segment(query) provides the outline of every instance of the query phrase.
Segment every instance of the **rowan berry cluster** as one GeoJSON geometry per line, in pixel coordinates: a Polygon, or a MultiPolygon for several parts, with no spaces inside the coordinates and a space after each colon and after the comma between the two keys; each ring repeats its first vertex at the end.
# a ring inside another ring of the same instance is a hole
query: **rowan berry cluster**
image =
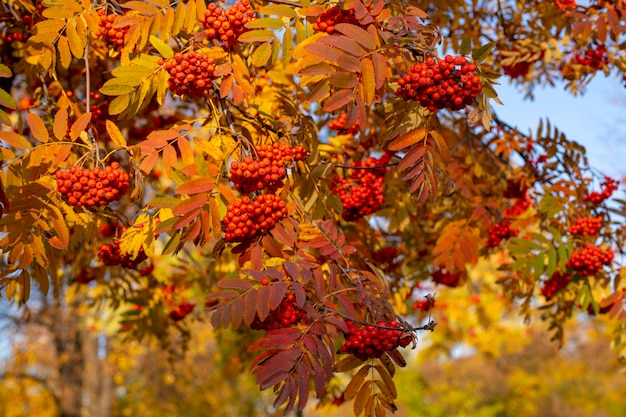
{"type": "Polygon", "coordinates": [[[353,162],[350,166],[358,169],[351,169],[351,174],[346,178],[334,178],[329,186],[330,190],[337,194],[343,205],[343,218],[348,221],[355,221],[360,219],[367,215],[375,213],[381,206],[384,201],[383,187],[384,179],[387,170],[386,167],[381,167],[389,161],[389,156],[385,155],[380,158],[369,157],[364,161],[359,161],[353,162]]]}
{"type": "Polygon", "coordinates": [[[417,300],[413,303],[412,307],[414,310],[418,310],[422,312],[427,312],[431,310],[434,306],[436,301],[432,298],[426,298],[422,300],[417,300]]]}
{"type": "Polygon", "coordinates": [[[603,183],[601,183],[602,191],[599,192],[595,191],[591,192],[584,197],[584,201],[587,201],[594,205],[598,205],[610,197],[614,191],[618,189],[618,181],[615,180],[605,175],[603,183]]]}
{"type": "Polygon", "coordinates": [[[385,247],[372,252],[372,260],[383,270],[387,271],[391,271],[399,267],[395,260],[398,258],[399,254],[397,247],[393,246],[385,247]]]}
{"type": "Polygon", "coordinates": [[[241,0],[240,4],[236,4],[226,11],[220,8],[213,2],[208,5],[204,15],[200,20],[205,29],[205,33],[208,40],[212,40],[216,39],[231,46],[235,45],[239,36],[248,30],[244,25],[253,20],[255,15],[254,11],[250,6],[250,0],[241,0]]]}
{"type": "Polygon", "coordinates": [[[594,276],[605,265],[610,265],[614,257],[614,251],[610,248],[606,250],[588,243],[583,249],[574,250],[566,265],[569,268],[573,269],[578,275],[585,276],[594,276]]]}
{"type": "Polygon", "coordinates": [[[356,25],[360,25],[355,15],[355,9],[342,10],[338,6],[334,6],[319,15],[316,21],[313,25],[313,30],[320,32],[325,32],[331,35],[335,32],[335,28],[337,24],[344,23],[356,25]]]}
{"type": "Polygon", "coordinates": [[[97,279],[97,277],[93,272],[93,270],[86,268],[82,268],[79,273],[75,278],[75,282],[81,284],[88,284],[88,283],[97,279]]]}
{"type": "Polygon", "coordinates": [[[513,205],[505,209],[503,213],[507,218],[516,217],[520,215],[530,208],[532,203],[529,197],[525,196],[526,197],[516,198],[516,199],[513,205]]]}
{"type": "Polygon", "coordinates": [[[549,301],[554,295],[556,293],[566,287],[572,280],[571,274],[567,273],[555,272],[544,284],[540,289],[543,296],[549,301]]]}
{"type": "Polygon", "coordinates": [[[427,108],[432,112],[445,108],[452,110],[460,110],[473,103],[474,99],[482,89],[480,81],[474,73],[477,68],[475,64],[467,62],[465,57],[448,55],[440,61],[430,57],[422,63],[414,65],[406,75],[398,80],[399,87],[395,94],[405,100],[414,100],[419,101],[420,105],[427,108]]]}
{"type": "Polygon", "coordinates": [[[196,303],[190,303],[183,301],[174,309],[169,312],[168,317],[172,320],[177,322],[185,318],[188,314],[192,312],[195,307],[196,303]]]}
{"type": "Polygon", "coordinates": [[[90,169],[82,169],[73,165],[69,170],[58,170],[54,173],[57,180],[57,189],[68,203],[73,206],[86,206],[91,207],[104,206],[114,201],[119,201],[129,188],[129,176],[127,172],[121,168],[118,162],[114,162],[102,169],[98,168],[90,169]]]}
{"type": "Polygon", "coordinates": [[[569,227],[569,232],[574,235],[592,236],[596,236],[599,232],[602,226],[602,217],[591,218],[593,217],[584,217],[582,218],[578,218],[574,224],[569,227]]]}
{"type": "Polygon", "coordinates": [[[28,34],[21,32],[15,32],[13,33],[8,33],[4,35],[3,34],[2,40],[8,43],[15,42],[13,41],[18,42],[25,43],[28,38],[28,34]]]}
{"type": "Polygon", "coordinates": [[[457,287],[462,273],[462,270],[455,273],[449,272],[445,267],[441,266],[438,269],[431,273],[432,280],[438,284],[445,285],[451,287],[457,287]]]}
{"type": "Polygon", "coordinates": [[[228,205],[226,214],[222,221],[222,226],[225,233],[225,240],[228,242],[239,242],[250,241],[258,236],[266,235],[275,226],[278,221],[287,216],[288,212],[284,201],[278,195],[270,194],[262,194],[253,199],[247,196],[242,197],[242,200],[234,202],[228,205]]]}
{"type": "Polygon", "coordinates": [[[522,198],[526,197],[526,194],[529,188],[528,184],[524,182],[522,178],[515,179],[507,179],[507,188],[503,194],[504,198],[522,198]]]}
{"type": "Polygon", "coordinates": [[[230,179],[238,190],[243,193],[249,193],[265,189],[271,192],[275,192],[279,188],[283,186],[283,179],[287,176],[286,163],[293,161],[305,161],[307,154],[306,149],[300,145],[293,147],[275,142],[270,145],[260,145],[256,147],[256,153],[259,158],[255,160],[251,157],[247,157],[242,161],[234,161],[231,165],[229,172],[230,179]]]}
{"type": "Polygon", "coordinates": [[[180,96],[186,95],[192,98],[202,98],[205,92],[212,88],[212,81],[217,78],[214,74],[216,68],[215,63],[215,59],[207,54],[200,53],[195,51],[189,51],[184,53],[179,52],[175,53],[173,59],[166,60],[160,59],[159,64],[164,66],[165,70],[171,75],[168,81],[168,86],[169,90],[180,96]]]}
{"type": "Polygon", "coordinates": [[[565,10],[571,8],[575,8],[577,5],[576,0],[555,0],[556,6],[562,10],[565,10]]]}
{"type": "Polygon", "coordinates": [[[510,238],[518,235],[519,231],[515,229],[511,229],[511,225],[509,220],[505,220],[487,229],[489,237],[486,246],[489,247],[496,247],[500,245],[501,240],[510,238]]]}
{"type": "Polygon", "coordinates": [[[302,320],[305,312],[296,305],[295,296],[292,294],[287,294],[276,309],[272,310],[264,320],[260,320],[257,315],[249,327],[256,330],[273,330],[290,327],[295,325],[302,320]]]}
{"type": "Polygon", "coordinates": [[[118,49],[124,46],[124,39],[129,29],[129,26],[115,28],[115,21],[118,17],[118,15],[111,14],[107,14],[105,9],[101,9],[98,11],[99,19],[99,28],[95,35],[101,37],[102,37],[109,46],[118,49]]]}
{"type": "Polygon", "coordinates": [[[521,61],[523,62],[518,62],[514,64],[508,65],[503,65],[502,67],[504,74],[512,78],[524,78],[529,72],[531,67],[534,62],[526,61],[521,61]]]}
{"type": "Polygon", "coordinates": [[[575,55],[574,59],[577,64],[588,66],[595,70],[599,70],[603,68],[608,62],[608,58],[606,54],[606,46],[602,44],[598,44],[595,48],[588,50],[583,54],[580,53],[575,55]]]}
{"type": "Polygon", "coordinates": [[[360,124],[358,121],[350,127],[346,128],[345,124],[347,117],[347,113],[342,113],[338,119],[334,119],[329,122],[328,126],[330,129],[338,131],[339,134],[351,135],[354,136],[359,132],[360,128],[360,124]]]}
{"type": "Polygon", "coordinates": [[[128,253],[122,253],[120,247],[120,240],[114,239],[112,243],[102,244],[99,249],[98,258],[107,266],[121,265],[123,267],[129,269],[136,269],[140,263],[147,259],[147,256],[141,247],[136,257],[132,257],[132,254],[128,253]]]}
{"type": "Polygon", "coordinates": [[[348,331],[345,335],[346,339],[344,343],[340,348],[340,352],[351,354],[362,360],[381,357],[384,353],[393,350],[400,346],[405,347],[413,340],[413,336],[409,334],[405,335],[403,330],[395,320],[392,320],[388,323],[378,321],[377,326],[370,325],[360,326],[351,321],[347,321],[348,331]],[[389,329],[383,327],[389,327],[389,329]]]}

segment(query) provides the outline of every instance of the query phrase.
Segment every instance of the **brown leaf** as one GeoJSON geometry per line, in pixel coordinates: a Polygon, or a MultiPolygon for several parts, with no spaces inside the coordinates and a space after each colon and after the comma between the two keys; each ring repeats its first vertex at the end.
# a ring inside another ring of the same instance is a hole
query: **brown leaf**
{"type": "Polygon", "coordinates": [[[327,112],[332,112],[337,110],[341,108],[355,99],[353,92],[349,89],[343,89],[345,90],[340,90],[330,96],[324,103],[323,109],[327,112]]]}
{"type": "Polygon", "coordinates": [[[364,47],[367,51],[371,51],[377,48],[377,43],[376,38],[372,34],[358,26],[346,23],[340,23],[335,26],[335,30],[345,35],[349,38],[354,40],[364,47]]]}

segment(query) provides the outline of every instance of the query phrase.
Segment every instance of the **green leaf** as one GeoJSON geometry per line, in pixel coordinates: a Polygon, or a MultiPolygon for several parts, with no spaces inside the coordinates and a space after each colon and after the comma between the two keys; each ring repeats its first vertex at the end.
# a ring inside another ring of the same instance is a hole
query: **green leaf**
{"type": "Polygon", "coordinates": [[[174,56],[174,52],[172,48],[165,42],[159,38],[153,35],[148,38],[151,44],[165,59],[169,59],[174,56]]]}
{"type": "Polygon", "coordinates": [[[4,90],[0,88],[0,105],[11,109],[15,109],[16,107],[14,100],[11,95],[4,90]]]}
{"type": "Polygon", "coordinates": [[[475,63],[476,62],[480,62],[484,61],[489,54],[491,50],[495,47],[496,43],[494,42],[490,42],[482,46],[473,53],[472,57],[475,63]]]}
{"type": "Polygon", "coordinates": [[[12,72],[10,68],[3,64],[0,64],[0,77],[5,78],[11,77],[12,76],[12,72]]]}
{"type": "Polygon", "coordinates": [[[459,50],[459,54],[462,55],[467,56],[471,51],[471,40],[470,36],[465,36],[462,40],[461,45],[459,50]]]}

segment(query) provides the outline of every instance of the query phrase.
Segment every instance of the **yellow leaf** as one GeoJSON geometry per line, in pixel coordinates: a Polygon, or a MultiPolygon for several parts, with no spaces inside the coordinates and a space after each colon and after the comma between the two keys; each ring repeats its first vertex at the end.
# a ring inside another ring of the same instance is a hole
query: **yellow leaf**
{"type": "Polygon", "coordinates": [[[50,19],[69,19],[73,18],[75,13],[71,10],[67,8],[61,7],[50,7],[43,10],[42,14],[45,18],[50,19]]]}
{"type": "Polygon", "coordinates": [[[60,36],[57,45],[57,52],[58,50],[60,64],[63,69],[69,68],[72,58],[72,52],[71,54],[68,38],[64,36],[60,36]]]}
{"type": "Polygon", "coordinates": [[[126,140],[117,126],[111,121],[107,119],[106,122],[106,130],[114,144],[119,147],[126,147],[127,143],[126,140]]]}
{"type": "Polygon", "coordinates": [[[67,38],[69,42],[69,47],[72,53],[77,59],[83,58],[86,38],[80,36],[77,30],[75,21],[70,21],[67,26],[66,31],[67,38]]]}

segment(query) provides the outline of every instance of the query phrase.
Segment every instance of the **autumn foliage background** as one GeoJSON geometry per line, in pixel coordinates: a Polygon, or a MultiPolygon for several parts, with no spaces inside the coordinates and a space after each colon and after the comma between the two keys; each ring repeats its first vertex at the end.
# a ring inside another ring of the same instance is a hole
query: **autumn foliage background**
{"type": "Polygon", "coordinates": [[[21,0],[1,3],[0,84],[0,312],[6,336],[0,387],[2,416],[97,416],[294,415],[510,416],[621,416],[626,381],[619,371],[624,360],[623,199],[622,181],[588,165],[585,149],[544,118],[528,133],[497,116],[499,84],[510,83],[530,100],[538,88],[561,88],[581,96],[595,77],[609,77],[619,89],[626,83],[624,46],[626,6],[622,1],[381,1],[151,1],[21,0]]]}

